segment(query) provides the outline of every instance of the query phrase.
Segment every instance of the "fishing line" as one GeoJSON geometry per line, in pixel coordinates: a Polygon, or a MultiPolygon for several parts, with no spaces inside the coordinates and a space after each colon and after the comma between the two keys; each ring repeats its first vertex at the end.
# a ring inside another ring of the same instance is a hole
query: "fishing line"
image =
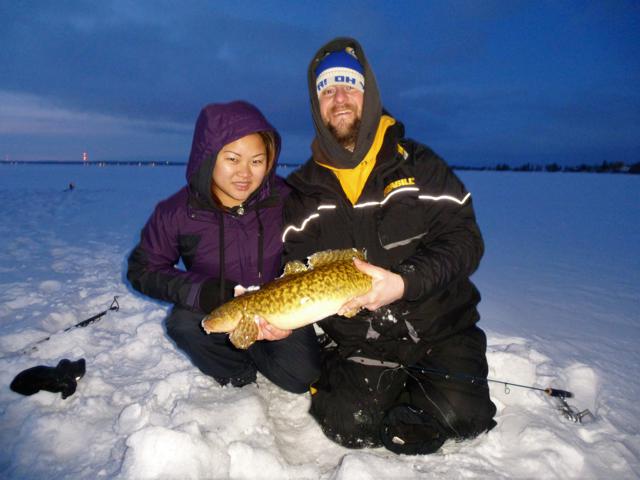
{"type": "Polygon", "coordinates": [[[451,373],[433,368],[413,366],[405,368],[428,374],[432,374],[440,376],[447,380],[456,380],[470,383],[488,388],[488,382],[503,384],[505,395],[510,393],[509,385],[511,386],[543,392],[550,397],[557,399],[558,405],[558,409],[564,417],[576,423],[582,423],[584,418],[596,419],[590,409],[585,409],[581,411],[567,403],[566,399],[575,397],[572,392],[565,390],[548,387],[543,388],[490,378],[484,378],[459,372],[451,373]]]}

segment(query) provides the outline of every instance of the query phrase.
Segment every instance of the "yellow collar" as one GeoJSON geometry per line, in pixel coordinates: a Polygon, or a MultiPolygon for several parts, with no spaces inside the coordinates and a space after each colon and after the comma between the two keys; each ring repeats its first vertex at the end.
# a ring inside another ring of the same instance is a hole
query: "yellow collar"
{"type": "Polygon", "coordinates": [[[371,147],[361,162],[354,169],[340,169],[324,164],[317,162],[320,165],[332,171],[336,176],[345,194],[352,204],[355,205],[361,194],[368,178],[375,165],[377,156],[382,146],[387,129],[396,123],[394,119],[387,115],[383,115],[380,120],[373,143],[371,147]]]}

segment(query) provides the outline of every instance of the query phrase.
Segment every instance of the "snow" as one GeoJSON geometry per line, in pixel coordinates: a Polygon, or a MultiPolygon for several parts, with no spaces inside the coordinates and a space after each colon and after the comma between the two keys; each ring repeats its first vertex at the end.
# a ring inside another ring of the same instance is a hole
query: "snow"
{"type": "Polygon", "coordinates": [[[169,306],[136,294],[125,282],[126,259],[155,203],[182,186],[185,171],[178,167],[121,167],[26,165],[2,165],[0,175],[0,385],[0,478],[234,478],[314,479],[447,478],[640,478],[640,388],[637,380],[640,297],[640,208],[637,177],[626,175],[564,174],[499,172],[460,172],[471,193],[486,243],[486,254],[474,280],[483,294],[481,326],[487,331],[490,378],[545,388],[549,386],[573,391],[569,404],[595,413],[595,421],[576,424],[560,416],[554,401],[540,392],[492,382],[491,395],[498,408],[496,429],[468,442],[447,442],[439,453],[428,456],[397,456],[383,449],[348,450],[330,442],[307,412],[310,397],[283,392],[259,375],[257,383],[243,388],[221,387],[194,368],[165,335],[162,321],[169,306]],[[25,398],[8,389],[16,373],[36,365],[56,365],[61,358],[87,359],[87,372],[74,395],[66,399],[47,391],[25,398]],[[85,328],[55,333],[108,308],[115,294],[122,308],[85,328]],[[21,355],[16,352],[51,334],[35,351],[21,355]],[[77,189],[63,192],[72,180],[77,189]]]}

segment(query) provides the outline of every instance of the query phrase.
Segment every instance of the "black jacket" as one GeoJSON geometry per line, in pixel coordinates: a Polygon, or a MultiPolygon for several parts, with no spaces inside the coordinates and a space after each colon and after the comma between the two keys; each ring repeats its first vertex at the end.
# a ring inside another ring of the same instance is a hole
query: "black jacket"
{"type": "Polygon", "coordinates": [[[284,260],[300,260],[317,251],[340,248],[366,248],[368,262],[401,274],[405,284],[404,298],[374,312],[364,311],[352,319],[334,316],[322,321],[321,326],[338,344],[342,356],[358,355],[411,365],[423,357],[432,344],[474,325],[480,319],[476,307],[480,299],[479,293],[469,280],[469,276],[476,270],[483,252],[483,242],[475,220],[471,198],[464,186],[446,164],[430,149],[404,137],[404,127],[398,122],[388,127],[381,143],[376,140],[378,127],[384,114],[374,74],[359,43],[353,38],[336,38],[319,49],[308,66],[308,83],[312,115],[316,132],[312,145],[313,158],[288,178],[294,192],[285,203],[284,260]],[[316,90],[316,67],[326,53],[350,47],[364,69],[365,88],[360,128],[354,150],[350,151],[339,145],[322,121],[316,90]],[[318,163],[340,169],[352,169],[371,158],[375,154],[375,164],[355,205],[348,200],[335,174],[318,163]]]}
{"type": "Polygon", "coordinates": [[[369,263],[400,273],[405,283],[404,298],[374,312],[365,310],[352,319],[336,316],[323,320],[320,325],[338,344],[343,356],[358,355],[410,364],[414,363],[424,356],[432,344],[476,323],[479,318],[476,306],[481,296],[468,278],[477,268],[483,252],[483,242],[475,218],[470,194],[449,167],[430,149],[404,137],[404,128],[399,122],[388,128],[374,167],[356,204],[352,205],[345,195],[334,173],[311,159],[286,180],[294,190],[285,204],[285,260],[303,259],[317,251],[340,248],[365,248],[369,263]]]}

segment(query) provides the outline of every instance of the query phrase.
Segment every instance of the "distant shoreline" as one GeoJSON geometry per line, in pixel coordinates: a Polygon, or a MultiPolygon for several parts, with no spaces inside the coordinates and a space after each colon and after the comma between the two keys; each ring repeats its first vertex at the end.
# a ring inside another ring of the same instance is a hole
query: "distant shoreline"
{"type": "Polygon", "coordinates": [[[184,166],[187,164],[183,162],[177,162],[167,161],[163,162],[157,161],[101,161],[97,162],[75,161],[40,160],[22,160],[0,160],[0,164],[8,165],[12,164],[19,165],[71,165],[94,166],[184,166]]]}
{"type": "MultiPolygon", "coordinates": [[[[513,172],[588,173],[640,174],[640,162],[629,166],[619,162],[612,163],[604,162],[597,165],[561,166],[555,163],[546,165],[536,165],[528,164],[514,167],[504,164],[499,164],[495,166],[467,166],[451,165],[452,169],[458,171],[486,171],[513,172]]],[[[40,160],[31,161],[7,160],[0,160],[0,165],[68,165],[92,167],[128,166],[149,167],[156,167],[174,166],[184,167],[188,164],[184,162],[164,161],[101,161],[97,162],[40,160]]],[[[278,163],[278,168],[291,169],[299,168],[302,164],[278,163]]]]}
{"type": "MultiPolygon", "coordinates": [[[[126,166],[162,167],[169,166],[175,166],[186,167],[186,162],[164,161],[97,161],[93,162],[77,161],[36,160],[32,161],[26,160],[21,161],[17,160],[0,160],[0,165],[70,165],[91,167],[126,166]]],[[[278,166],[288,168],[302,166],[299,164],[278,163],[278,166]]]]}

